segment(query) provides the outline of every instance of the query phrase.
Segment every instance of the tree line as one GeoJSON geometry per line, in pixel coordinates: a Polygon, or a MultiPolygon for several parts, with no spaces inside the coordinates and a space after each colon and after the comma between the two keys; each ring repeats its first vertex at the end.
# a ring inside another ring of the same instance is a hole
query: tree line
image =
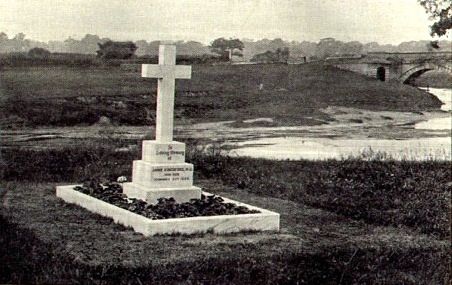
{"type": "MultiPolygon", "coordinates": [[[[304,41],[300,43],[295,41],[286,42],[281,39],[268,40],[264,39],[259,41],[218,38],[213,41],[210,46],[206,46],[201,43],[193,41],[186,42],[182,41],[177,42],[179,54],[190,55],[203,55],[212,52],[218,55],[222,59],[231,59],[235,56],[244,57],[248,60],[256,56],[272,58],[279,60],[288,58],[288,53],[314,59],[324,59],[331,56],[340,55],[352,55],[378,51],[391,52],[413,52],[432,51],[432,49],[441,49],[450,51],[451,41],[421,41],[403,42],[397,46],[391,45],[381,45],[375,42],[363,44],[355,41],[345,43],[331,38],[325,38],[316,43],[304,41]]],[[[115,47],[112,40],[89,34],[80,40],[69,38],[63,41],[50,41],[46,43],[27,39],[24,33],[19,33],[10,39],[6,33],[0,31],[0,53],[27,52],[34,48],[40,49],[32,51],[41,54],[47,50],[51,52],[87,54],[97,54],[104,57],[109,52],[104,52],[105,49],[115,47]]],[[[449,0],[418,0],[419,4],[423,7],[433,23],[430,27],[432,36],[442,37],[447,36],[452,28],[452,7],[449,0]]],[[[129,50],[136,51],[138,56],[149,55],[157,55],[159,41],[148,42],[144,40],[133,42],[122,43],[123,47],[127,45],[129,50]]]]}
{"type": "MultiPolygon", "coordinates": [[[[331,38],[322,39],[318,42],[299,41],[286,41],[279,38],[270,40],[266,39],[259,40],[218,38],[212,41],[209,46],[195,41],[181,41],[175,42],[179,54],[188,56],[216,55],[224,60],[229,60],[234,57],[238,57],[247,62],[257,55],[264,57],[283,59],[287,57],[287,52],[293,57],[305,57],[309,59],[322,59],[333,56],[365,54],[369,52],[425,52],[435,50],[442,50],[449,51],[452,42],[445,40],[436,42],[436,48],[432,47],[431,41],[418,41],[404,42],[398,45],[384,44],[382,45],[376,42],[366,43],[361,43],[357,41],[344,42],[331,38]]],[[[70,38],[63,41],[55,41],[43,42],[27,39],[25,34],[20,33],[10,38],[5,32],[0,32],[0,53],[27,52],[34,48],[41,48],[55,53],[97,54],[101,46],[113,41],[108,38],[102,38],[97,35],[86,34],[81,40],[70,38]]],[[[136,48],[133,54],[139,57],[146,56],[158,56],[158,47],[161,41],[150,41],[140,40],[133,42],[136,48]]]]}

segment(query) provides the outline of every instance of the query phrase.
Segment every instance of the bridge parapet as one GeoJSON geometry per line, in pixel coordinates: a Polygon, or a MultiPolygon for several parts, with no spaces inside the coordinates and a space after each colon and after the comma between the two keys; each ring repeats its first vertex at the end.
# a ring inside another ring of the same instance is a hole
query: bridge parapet
{"type": "MultiPolygon", "coordinates": [[[[442,57],[431,57],[431,59],[416,60],[412,60],[412,62],[396,61],[380,58],[362,58],[359,60],[348,61],[344,60],[326,63],[341,69],[347,70],[362,74],[366,76],[378,79],[384,81],[397,81],[403,83],[410,83],[415,78],[430,70],[436,70],[445,71],[452,74],[452,60],[443,60],[444,56],[452,56],[452,52],[448,53],[442,53],[442,57]]],[[[387,55],[390,53],[385,53],[383,54],[387,55]]]]}
{"type": "Polygon", "coordinates": [[[439,52],[416,52],[400,53],[378,52],[369,52],[366,57],[371,58],[377,59],[388,60],[393,62],[393,64],[397,64],[398,60],[400,64],[405,63],[412,63],[435,62],[447,62],[452,60],[452,52],[446,51],[446,52],[443,51],[439,52]]]}

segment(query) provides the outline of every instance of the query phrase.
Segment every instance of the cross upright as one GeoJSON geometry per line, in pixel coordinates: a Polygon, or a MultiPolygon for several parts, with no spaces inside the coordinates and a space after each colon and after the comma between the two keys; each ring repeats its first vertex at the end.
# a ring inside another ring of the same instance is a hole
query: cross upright
{"type": "Polygon", "coordinates": [[[156,123],[156,142],[167,143],[173,141],[174,111],[175,81],[177,79],[191,79],[191,66],[181,65],[176,66],[176,46],[173,44],[163,44],[159,46],[159,58],[158,65],[144,64],[142,66],[142,77],[153,78],[158,78],[157,100],[156,123]]]}

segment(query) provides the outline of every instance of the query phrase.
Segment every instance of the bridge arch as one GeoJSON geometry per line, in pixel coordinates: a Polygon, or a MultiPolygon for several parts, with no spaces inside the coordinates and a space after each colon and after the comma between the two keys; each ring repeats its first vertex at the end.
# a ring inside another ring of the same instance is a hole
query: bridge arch
{"type": "Polygon", "coordinates": [[[407,70],[400,75],[399,80],[401,83],[406,84],[413,82],[413,80],[428,71],[435,70],[439,70],[442,68],[436,64],[426,63],[425,64],[421,64],[407,70]]]}

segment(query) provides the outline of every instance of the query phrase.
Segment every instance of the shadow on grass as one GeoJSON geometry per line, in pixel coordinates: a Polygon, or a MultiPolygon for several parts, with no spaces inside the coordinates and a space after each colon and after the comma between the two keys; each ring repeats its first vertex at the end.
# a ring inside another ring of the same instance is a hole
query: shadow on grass
{"type": "Polygon", "coordinates": [[[385,248],[378,247],[363,250],[358,248],[337,246],[338,247],[320,249],[314,253],[289,251],[280,254],[259,256],[251,254],[244,256],[239,251],[223,256],[209,256],[188,262],[141,266],[129,266],[119,263],[92,265],[75,260],[64,252],[38,240],[33,233],[15,224],[10,223],[0,215],[0,224],[2,231],[0,242],[0,282],[18,284],[172,284],[332,284],[368,284],[378,282],[386,284],[438,284],[446,280],[447,264],[443,261],[447,259],[447,252],[434,250],[385,248]]]}

